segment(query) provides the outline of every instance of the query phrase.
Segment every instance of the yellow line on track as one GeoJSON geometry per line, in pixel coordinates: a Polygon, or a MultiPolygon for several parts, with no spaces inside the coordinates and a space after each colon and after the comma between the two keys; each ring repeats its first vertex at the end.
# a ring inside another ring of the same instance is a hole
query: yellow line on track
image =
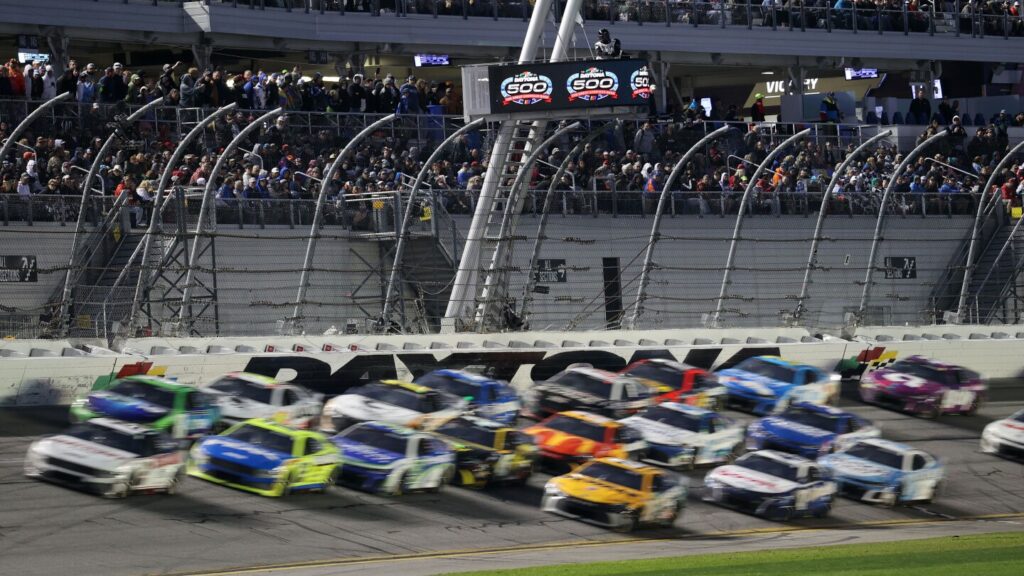
{"type": "Polygon", "coordinates": [[[803,532],[825,531],[830,529],[845,528],[939,524],[960,521],[994,520],[1016,518],[1024,518],[1024,513],[1004,513],[950,518],[904,519],[842,523],[819,526],[790,526],[724,531],[696,534],[688,534],[671,538],[623,538],[593,541],[562,541],[543,544],[529,544],[497,548],[466,549],[419,553],[340,558],[235,568],[223,570],[188,572],[179,574],[191,576],[232,576],[271,571],[283,571],[310,568],[324,568],[365,564],[453,558],[472,556],[543,551],[575,547],[598,547],[631,544],[658,543],[713,538],[751,536],[803,532]]]}

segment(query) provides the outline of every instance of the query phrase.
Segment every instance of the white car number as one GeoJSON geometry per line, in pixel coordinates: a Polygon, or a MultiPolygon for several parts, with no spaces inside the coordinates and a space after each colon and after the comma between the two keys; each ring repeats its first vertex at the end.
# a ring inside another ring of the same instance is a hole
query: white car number
{"type": "Polygon", "coordinates": [[[974,400],[975,394],[973,391],[967,390],[948,390],[944,392],[942,400],[942,407],[945,408],[968,405],[974,400]]]}

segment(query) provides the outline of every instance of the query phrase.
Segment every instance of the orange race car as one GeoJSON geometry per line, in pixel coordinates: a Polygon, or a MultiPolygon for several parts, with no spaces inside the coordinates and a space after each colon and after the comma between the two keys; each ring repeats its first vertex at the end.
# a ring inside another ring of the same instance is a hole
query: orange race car
{"type": "Polygon", "coordinates": [[[639,380],[648,386],[659,391],[654,403],[671,401],[716,411],[723,409],[726,396],[726,388],[719,383],[717,378],[706,370],[672,360],[664,359],[646,359],[631,363],[618,373],[639,380]]]}
{"type": "Polygon", "coordinates": [[[541,462],[545,464],[566,464],[572,467],[596,457],[616,457],[626,459],[641,459],[646,451],[647,445],[640,432],[623,423],[599,415],[581,411],[568,411],[555,414],[541,422],[523,429],[524,433],[532,437],[539,449],[541,462]]]}

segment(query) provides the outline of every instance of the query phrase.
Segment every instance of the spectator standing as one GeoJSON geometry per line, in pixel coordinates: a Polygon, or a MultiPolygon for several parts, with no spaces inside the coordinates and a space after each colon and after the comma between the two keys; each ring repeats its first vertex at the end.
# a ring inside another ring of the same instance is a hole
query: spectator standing
{"type": "Polygon", "coordinates": [[[173,64],[163,64],[162,73],[158,80],[158,87],[162,95],[165,96],[169,95],[171,91],[179,87],[180,83],[175,76],[175,69],[180,66],[180,62],[176,62],[173,64]]]}
{"type": "Polygon", "coordinates": [[[179,92],[180,105],[187,108],[196,106],[196,84],[199,77],[199,72],[197,68],[193,67],[188,69],[187,73],[183,76],[180,83],[179,92]]]}
{"type": "Polygon", "coordinates": [[[931,116],[931,104],[926,97],[923,89],[918,89],[916,96],[912,101],[909,108],[908,115],[911,122],[918,125],[925,125],[929,123],[931,116]]]}
{"type": "Polygon", "coordinates": [[[53,98],[57,95],[57,79],[52,67],[53,66],[47,63],[41,77],[41,96],[43,100],[49,100],[53,98]]]}
{"type": "Polygon", "coordinates": [[[363,74],[354,74],[347,89],[351,111],[356,112],[366,112],[367,96],[366,92],[363,86],[363,74]]]}
{"type": "Polygon", "coordinates": [[[71,94],[72,98],[76,97],[80,71],[75,60],[70,60],[68,67],[64,71],[57,79],[57,93],[62,94],[67,93],[71,94]]]}
{"type": "Polygon", "coordinates": [[[378,101],[380,112],[391,113],[397,111],[401,96],[396,84],[394,76],[389,73],[386,77],[378,95],[378,101]]]}
{"type": "Polygon", "coordinates": [[[652,154],[654,147],[656,138],[652,128],[650,122],[644,122],[634,135],[633,148],[637,153],[647,156],[652,154]]]}
{"type": "Polygon", "coordinates": [[[422,110],[420,107],[420,95],[416,85],[416,80],[415,76],[409,76],[404,84],[400,88],[400,103],[399,110],[404,114],[421,114],[422,110]]]}
{"type": "Polygon", "coordinates": [[[83,103],[90,104],[96,101],[97,92],[96,85],[91,75],[87,72],[82,72],[79,76],[76,95],[76,101],[83,103]]]}
{"type": "Polygon", "coordinates": [[[842,119],[842,114],[838,106],[833,92],[828,92],[821,102],[819,113],[821,122],[835,124],[839,123],[842,119]]]}
{"type": "Polygon", "coordinates": [[[757,93],[755,96],[755,101],[751,106],[750,111],[752,122],[764,122],[766,118],[765,108],[763,100],[764,98],[763,94],[757,93]]]}

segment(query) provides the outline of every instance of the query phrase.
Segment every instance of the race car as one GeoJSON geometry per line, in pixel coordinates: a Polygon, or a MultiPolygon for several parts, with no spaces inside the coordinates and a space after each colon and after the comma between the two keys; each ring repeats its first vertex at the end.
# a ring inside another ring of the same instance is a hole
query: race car
{"type": "Polygon", "coordinates": [[[593,458],[607,456],[638,460],[645,456],[647,445],[641,433],[630,426],[600,415],[579,411],[568,411],[556,414],[537,424],[525,428],[523,432],[532,438],[540,452],[540,463],[549,465],[562,464],[572,467],[593,458]]]}
{"type": "Polygon", "coordinates": [[[645,457],[646,461],[673,468],[692,468],[697,465],[724,462],[735,456],[741,447],[744,434],[742,426],[729,419],[709,410],[672,402],[666,402],[620,421],[641,433],[648,446],[645,457]]]}
{"type": "Polygon", "coordinates": [[[555,413],[571,410],[582,410],[612,418],[624,418],[654,403],[658,390],[638,380],[612,372],[588,367],[570,367],[547,380],[536,382],[525,395],[525,416],[540,419],[555,413]]]}
{"type": "Polygon", "coordinates": [[[188,464],[188,475],[212,482],[270,497],[279,497],[295,492],[323,492],[336,483],[339,471],[340,457],[338,450],[324,435],[311,431],[294,429],[266,419],[252,419],[232,426],[219,435],[208,437],[197,442],[191,449],[188,464]]]}
{"type": "Polygon", "coordinates": [[[980,406],[987,392],[987,386],[978,373],[962,367],[930,360],[918,355],[894,363],[887,368],[876,370],[863,376],[859,386],[860,396],[866,402],[914,414],[922,414],[932,418],[937,418],[944,414],[974,414],[980,406]]]}
{"type": "Polygon", "coordinates": [[[122,498],[133,492],[156,492],[175,493],[183,476],[184,462],[178,442],[165,433],[137,424],[99,417],[73,426],[61,434],[41,438],[30,445],[25,459],[24,470],[26,476],[91,489],[109,498],[122,498]]]}
{"type": "Polygon", "coordinates": [[[841,449],[859,439],[880,436],[880,430],[869,421],[849,412],[831,407],[804,402],[794,402],[779,414],[763,418],[750,424],[747,429],[746,449],[751,450],[769,449],[792,453],[812,459],[841,449]]]}
{"type": "Polygon", "coordinates": [[[86,398],[76,400],[72,405],[70,411],[72,422],[82,422],[101,416],[146,425],[154,429],[171,432],[175,437],[196,438],[211,432],[219,421],[220,411],[207,395],[195,388],[163,378],[151,376],[131,376],[111,381],[104,389],[91,392],[86,398]]]}
{"type": "Polygon", "coordinates": [[[333,398],[324,405],[320,423],[320,430],[331,433],[339,432],[358,422],[371,421],[387,422],[401,426],[414,427],[424,426],[436,421],[444,421],[464,413],[469,401],[447,392],[412,383],[395,380],[382,380],[357,387],[333,398]]]}
{"type": "Polygon", "coordinates": [[[776,357],[760,356],[745,359],[734,367],[717,372],[719,381],[727,390],[727,405],[760,415],[769,414],[779,406],[800,400],[820,404],[832,404],[838,397],[840,376],[822,371],[814,366],[793,364],[776,357]]]}
{"type": "Polygon", "coordinates": [[[819,463],[828,470],[838,484],[841,494],[855,500],[892,506],[903,503],[932,501],[938,493],[944,476],[944,467],[934,456],[906,445],[876,438],[861,440],[842,451],[819,459],[819,463]]]}
{"type": "Polygon", "coordinates": [[[584,520],[623,531],[632,531],[647,523],[667,527],[673,525],[684,507],[687,495],[687,481],[653,466],[616,458],[599,458],[583,465],[568,474],[553,478],[547,482],[541,504],[541,510],[584,520]]]}
{"type": "Polygon", "coordinates": [[[507,425],[514,424],[521,407],[520,399],[514,388],[507,383],[495,380],[464,370],[455,370],[443,369],[429,373],[414,380],[414,383],[430,388],[447,392],[455,396],[465,398],[469,403],[467,409],[478,415],[507,425]]]}
{"type": "Polygon", "coordinates": [[[298,386],[279,383],[269,377],[257,374],[244,372],[232,372],[199,389],[208,395],[219,407],[221,414],[220,426],[224,428],[241,421],[253,418],[269,418],[293,427],[308,428],[321,412],[323,396],[319,394],[313,394],[298,386]]]}
{"type": "Polygon", "coordinates": [[[706,475],[704,500],[710,501],[774,520],[789,520],[796,517],[806,516],[825,517],[830,512],[837,489],[836,484],[829,479],[827,472],[814,462],[803,457],[770,450],[762,450],[745,454],[732,464],[715,468],[706,475]]]}
{"type": "Polygon", "coordinates": [[[654,402],[672,401],[714,410],[721,410],[725,405],[726,389],[720,385],[716,377],[705,370],[672,360],[664,359],[645,359],[632,363],[618,373],[643,381],[660,392],[654,402]]]}
{"type": "Polygon", "coordinates": [[[469,415],[465,415],[447,422],[434,429],[435,434],[450,445],[455,451],[457,471],[455,483],[462,486],[482,488],[491,483],[510,482],[524,485],[532,473],[538,450],[530,438],[517,430],[505,426],[500,423],[469,415]]]}
{"type": "Polygon", "coordinates": [[[455,472],[455,454],[445,443],[429,434],[383,422],[364,422],[352,426],[329,439],[341,452],[342,466],[339,481],[344,485],[368,492],[395,495],[418,490],[436,492],[452,480],[455,472]]]}
{"type": "Polygon", "coordinates": [[[1009,417],[1005,419],[995,421],[987,425],[983,431],[980,445],[983,452],[1019,459],[1024,459],[1024,410],[1020,410],[1009,417]]]}

